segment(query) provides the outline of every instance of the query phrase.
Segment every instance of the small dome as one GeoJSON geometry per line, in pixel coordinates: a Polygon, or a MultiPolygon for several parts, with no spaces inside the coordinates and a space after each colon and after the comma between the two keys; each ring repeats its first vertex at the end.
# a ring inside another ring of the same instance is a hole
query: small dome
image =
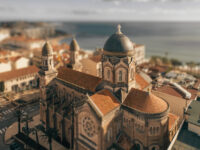
{"type": "Polygon", "coordinates": [[[104,52],[108,54],[112,53],[112,55],[118,54],[116,55],[122,55],[133,54],[134,50],[133,44],[130,39],[121,32],[121,27],[122,26],[118,25],[118,29],[117,32],[109,37],[104,46],[104,52]]]}
{"type": "Polygon", "coordinates": [[[169,106],[167,102],[151,93],[152,92],[148,92],[136,89],[131,89],[131,90],[125,100],[123,104],[136,110],[137,111],[149,114],[155,114],[162,113],[168,110],[169,106]]]}
{"type": "Polygon", "coordinates": [[[70,44],[70,51],[76,51],[80,50],[79,44],[78,43],[75,38],[73,38],[70,44]]]}
{"type": "Polygon", "coordinates": [[[53,49],[50,43],[48,42],[46,42],[43,47],[42,50],[42,56],[45,56],[52,55],[53,51],[53,49]]]}

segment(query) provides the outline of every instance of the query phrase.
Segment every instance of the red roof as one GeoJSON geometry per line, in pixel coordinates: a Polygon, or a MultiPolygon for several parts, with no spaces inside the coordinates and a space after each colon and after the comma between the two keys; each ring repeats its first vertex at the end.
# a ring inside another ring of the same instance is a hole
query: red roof
{"type": "Polygon", "coordinates": [[[141,89],[143,89],[149,86],[149,84],[140,74],[136,73],[135,78],[137,84],[139,84],[141,89]]]}
{"type": "Polygon", "coordinates": [[[168,130],[171,131],[176,123],[178,122],[179,117],[174,114],[170,113],[168,115],[169,120],[168,123],[168,130]]]}
{"type": "Polygon", "coordinates": [[[6,81],[8,80],[17,78],[23,76],[35,73],[36,73],[40,70],[35,66],[31,66],[24,68],[10,71],[2,73],[0,73],[0,81],[6,81]]]}
{"type": "Polygon", "coordinates": [[[58,78],[62,80],[75,85],[88,90],[95,92],[96,87],[99,85],[102,80],[103,79],[87,74],[77,71],[70,69],[66,67],[60,67],[58,70],[58,74],[57,78],[58,78]]]}
{"type": "Polygon", "coordinates": [[[124,105],[139,111],[146,113],[150,113],[152,114],[157,113],[161,113],[167,110],[168,108],[168,104],[162,99],[156,96],[150,92],[148,92],[132,88],[129,93],[124,102],[123,103],[124,105]]]}
{"type": "Polygon", "coordinates": [[[99,92],[89,97],[91,98],[91,99],[99,109],[102,113],[104,115],[105,115],[117,107],[121,105],[120,104],[118,101],[109,90],[105,89],[103,90],[102,90],[99,92]]]}

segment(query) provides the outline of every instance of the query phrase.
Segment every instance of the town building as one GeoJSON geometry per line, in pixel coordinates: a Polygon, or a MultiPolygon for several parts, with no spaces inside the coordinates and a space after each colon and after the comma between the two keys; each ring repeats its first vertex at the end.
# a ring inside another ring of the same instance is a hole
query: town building
{"type": "Polygon", "coordinates": [[[177,149],[186,150],[196,150],[200,148],[200,112],[199,107],[200,109],[200,101],[199,101],[195,100],[197,101],[192,101],[190,105],[185,113],[185,121],[175,142],[173,145],[172,150],[179,150],[177,149]]]}
{"type": "Polygon", "coordinates": [[[135,60],[137,64],[137,65],[141,64],[145,62],[145,45],[140,44],[136,44],[134,45],[135,53],[135,60]]]}
{"type": "Polygon", "coordinates": [[[0,28],[0,42],[4,40],[5,39],[10,37],[10,30],[8,29],[0,28]]]}
{"type": "Polygon", "coordinates": [[[0,92],[8,93],[9,92],[19,92],[33,88],[39,87],[38,86],[39,82],[38,77],[38,73],[39,69],[37,67],[33,66],[29,66],[29,67],[19,69],[6,72],[0,73],[0,92]]]}
{"type": "Polygon", "coordinates": [[[86,150],[90,149],[95,150],[119,149],[154,150],[162,150],[166,149],[176,131],[179,117],[174,114],[169,114],[170,106],[168,102],[163,98],[157,97],[151,90],[151,85],[145,75],[136,71],[135,52],[132,41],[120,31],[122,27],[118,26],[117,31],[109,37],[104,46],[101,61],[102,68],[101,77],[94,76],[78,71],[73,68],[76,61],[76,53],[79,49],[75,41],[72,42],[71,47],[70,65],[62,67],[56,70],[53,64],[53,49],[47,41],[42,50],[42,67],[39,72],[40,80],[40,90],[41,94],[40,109],[40,119],[46,129],[51,128],[58,130],[58,136],[61,143],[75,150],[86,150]]]}

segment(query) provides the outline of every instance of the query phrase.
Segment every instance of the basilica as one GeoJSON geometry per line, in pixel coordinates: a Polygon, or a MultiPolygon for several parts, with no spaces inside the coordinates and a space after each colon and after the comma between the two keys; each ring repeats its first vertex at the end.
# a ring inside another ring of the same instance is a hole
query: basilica
{"type": "Polygon", "coordinates": [[[166,149],[170,141],[171,128],[174,126],[171,119],[175,116],[169,112],[170,108],[168,103],[164,100],[154,95],[151,90],[151,83],[145,80],[143,75],[139,74],[136,68],[134,43],[127,36],[123,34],[119,25],[116,32],[109,37],[105,43],[101,56],[101,76],[97,77],[82,72],[78,70],[80,66],[76,61],[79,49],[77,41],[73,39],[70,46],[70,60],[68,65],[56,69],[54,68],[53,51],[50,43],[46,42],[42,50],[42,66],[39,72],[40,80],[40,92],[41,96],[40,105],[40,119],[46,129],[53,128],[58,131],[58,138],[62,144],[67,146],[72,149],[77,150],[159,150],[166,149]]]}

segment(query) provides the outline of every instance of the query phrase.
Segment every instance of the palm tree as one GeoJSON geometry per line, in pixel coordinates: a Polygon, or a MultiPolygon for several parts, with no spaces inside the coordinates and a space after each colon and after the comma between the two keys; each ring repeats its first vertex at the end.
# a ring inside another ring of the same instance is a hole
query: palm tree
{"type": "Polygon", "coordinates": [[[17,117],[18,123],[18,133],[22,132],[21,131],[21,118],[22,114],[23,114],[21,109],[22,105],[21,105],[17,107],[15,112],[14,116],[17,117]]]}
{"type": "Polygon", "coordinates": [[[48,138],[49,148],[49,150],[52,150],[52,138],[55,138],[57,136],[58,132],[55,128],[47,128],[45,131],[44,128],[44,127],[40,125],[41,126],[37,126],[37,128],[45,132],[44,133],[44,135],[41,135],[48,138]]]}
{"type": "Polygon", "coordinates": [[[33,133],[35,136],[37,144],[39,145],[38,131],[37,127],[35,128],[36,127],[32,128],[29,128],[30,133],[33,133]]]}
{"type": "Polygon", "coordinates": [[[29,129],[29,122],[34,120],[31,118],[33,117],[29,117],[28,114],[25,114],[22,119],[22,120],[20,121],[25,122],[25,128],[23,128],[23,130],[28,137],[30,132],[29,129]]]}

